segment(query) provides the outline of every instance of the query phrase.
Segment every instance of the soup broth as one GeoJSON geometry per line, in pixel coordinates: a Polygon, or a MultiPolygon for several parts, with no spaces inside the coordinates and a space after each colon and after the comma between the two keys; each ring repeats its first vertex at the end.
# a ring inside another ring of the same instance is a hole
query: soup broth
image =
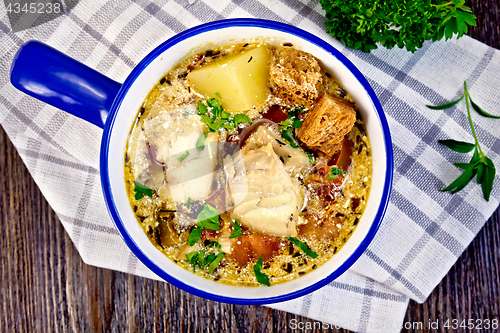
{"type": "Polygon", "coordinates": [[[365,125],[354,100],[337,79],[312,56],[288,43],[273,46],[262,41],[221,46],[192,55],[163,76],[148,95],[140,109],[129,136],[125,156],[125,180],[130,203],[140,225],[156,248],[177,264],[206,278],[222,283],[243,286],[271,285],[286,282],[304,275],[322,265],[338,252],[353,233],[366,205],[370,189],[372,169],[370,144],[365,125]]]}

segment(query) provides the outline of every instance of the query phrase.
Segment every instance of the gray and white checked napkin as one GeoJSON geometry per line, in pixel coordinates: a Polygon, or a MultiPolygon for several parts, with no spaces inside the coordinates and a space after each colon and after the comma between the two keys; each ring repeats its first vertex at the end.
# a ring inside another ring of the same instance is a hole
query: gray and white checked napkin
{"type": "MultiPolygon", "coordinates": [[[[455,153],[438,143],[438,139],[473,140],[463,103],[443,112],[426,109],[425,104],[440,104],[462,95],[464,79],[474,100],[486,111],[500,115],[500,52],[468,37],[446,42],[426,43],[423,48],[414,54],[398,49],[390,50],[380,49],[368,54],[350,50],[325,33],[323,13],[318,1],[254,0],[173,1],[87,0],[79,3],[69,12],[49,22],[21,32],[12,33],[5,9],[0,7],[0,121],[44,195],[58,216],[86,263],[151,278],[158,278],[133,256],[115,230],[106,210],[101,191],[98,167],[100,138],[102,131],[93,125],[40,102],[16,90],[9,84],[9,67],[15,52],[26,40],[35,39],[48,44],[119,82],[123,82],[134,66],[157,45],[177,33],[201,23],[225,18],[254,17],[286,22],[319,36],[341,50],[365,75],[377,94],[387,115],[392,136],[395,161],[392,197],[380,230],[366,252],[351,269],[329,285],[305,297],[270,306],[359,332],[400,332],[409,298],[422,303],[455,262],[500,203],[500,180],[497,175],[489,203],[484,200],[479,186],[473,182],[455,196],[439,191],[461,173],[452,163],[469,161],[470,157],[455,153]]],[[[474,114],[473,121],[484,152],[500,169],[500,120],[487,119],[474,114]]]]}

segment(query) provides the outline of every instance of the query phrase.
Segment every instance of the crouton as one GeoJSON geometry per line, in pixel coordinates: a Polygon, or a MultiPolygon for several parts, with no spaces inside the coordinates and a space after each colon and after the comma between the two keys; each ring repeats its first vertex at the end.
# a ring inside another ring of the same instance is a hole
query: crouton
{"type": "Polygon", "coordinates": [[[324,90],[323,79],[318,61],[311,54],[301,51],[288,48],[278,49],[273,50],[270,71],[270,84],[273,94],[290,102],[302,105],[311,106],[318,97],[324,90]]]}
{"type": "Polygon", "coordinates": [[[333,96],[325,93],[319,100],[312,110],[308,112],[301,126],[297,132],[297,137],[311,149],[322,152],[331,157],[336,152],[341,149],[343,140],[345,135],[350,132],[356,120],[356,112],[352,103],[342,98],[333,96]]]}

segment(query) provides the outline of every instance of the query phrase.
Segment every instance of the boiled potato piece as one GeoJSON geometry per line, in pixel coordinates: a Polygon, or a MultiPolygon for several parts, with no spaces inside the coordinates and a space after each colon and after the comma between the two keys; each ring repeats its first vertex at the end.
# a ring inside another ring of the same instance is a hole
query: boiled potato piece
{"type": "Polygon", "coordinates": [[[251,109],[255,106],[266,101],[268,94],[268,89],[267,85],[269,73],[269,52],[266,46],[260,44],[260,46],[236,55],[226,58],[190,72],[187,77],[191,86],[197,92],[205,96],[207,99],[215,97],[215,93],[221,94],[221,104],[227,112],[240,112],[251,109]]]}

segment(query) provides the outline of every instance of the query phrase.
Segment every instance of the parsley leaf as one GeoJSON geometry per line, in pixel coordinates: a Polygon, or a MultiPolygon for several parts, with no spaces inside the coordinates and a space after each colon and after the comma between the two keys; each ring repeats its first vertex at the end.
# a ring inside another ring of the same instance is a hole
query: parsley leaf
{"type": "Polygon", "coordinates": [[[220,129],[221,127],[229,130],[233,130],[238,125],[242,123],[251,123],[251,119],[247,115],[243,114],[236,114],[233,116],[229,113],[224,110],[220,102],[221,98],[220,94],[216,92],[215,96],[218,98],[211,98],[206,101],[208,107],[202,103],[198,101],[198,113],[201,117],[202,120],[207,126],[212,133],[220,129]],[[208,111],[209,111],[208,106],[212,114],[212,117],[210,117],[208,111]]]}
{"type": "Polygon", "coordinates": [[[290,126],[288,127],[287,127],[281,131],[282,136],[293,148],[297,148],[299,145],[294,136],[292,128],[290,126]]]}
{"type": "Polygon", "coordinates": [[[288,112],[288,118],[279,123],[279,128],[281,132],[282,137],[294,148],[299,148],[299,143],[295,137],[293,128],[298,128],[302,125],[302,121],[297,118],[301,112],[305,110],[305,107],[301,106],[302,107],[297,107],[288,112]]]}
{"type": "Polygon", "coordinates": [[[318,254],[317,254],[311,250],[310,249],[307,244],[306,242],[302,242],[299,240],[293,237],[289,237],[288,240],[292,242],[298,246],[303,252],[309,256],[314,259],[314,258],[318,257],[318,254]]]}
{"type": "Polygon", "coordinates": [[[203,250],[196,251],[186,254],[187,261],[193,266],[193,272],[195,271],[197,266],[201,269],[204,270],[207,265],[210,264],[208,268],[209,273],[212,274],[216,268],[220,263],[225,254],[223,251],[217,254],[212,253],[206,256],[206,249],[201,249],[203,250]]]}
{"type": "Polygon", "coordinates": [[[200,102],[198,102],[197,105],[198,109],[198,113],[199,115],[203,115],[206,114],[208,110],[207,106],[200,102]]]}
{"type": "Polygon", "coordinates": [[[199,150],[203,150],[204,148],[205,142],[207,135],[207,133],[202,133],[199,138],[196,144],[196,148],[199,150]]]}
{"type": "Polygon", "coordinates": [[[246,123],[251,123],[251,120],[247,115],[243,114],[236,114],[234,117],[234,122],[235,124],[246,123]]]}
{"type": "Polygon", "coordinates": [[[380,44],[390,49],[395,46],[404,47],[409,51],[413,52],[420,48],[426,40],[439,40],[443,38],[450,39],[455,33],[459,38],[468,32],[468,26],[476,26],[476,18],[469,7],[465,6],[465,0],[453,0],[449,1],[437,0],[410,1],[390,0],[385,1],[359,0],[355,2],[348,0],[320,0],[321,6],[325,12],[327,32],[349,47],[369,52],[380,44]]]}
{"type": "Polygon", "coordinates": [[[293,122],[292,126],[295,128],[300,128],[303,122],[303,121],[296,119],[294,119],[293,122]]]}
{"type": "Polygon", "coordinates": [[[221,249],[222,246],[221,245],[219,242],[211,240],[209,244],[206,246],[210,248],[211,247],[215,247],[219,249],[221,249]]]}
{"type": "Polygon", "coordinates": [[[219,214],[218,210],[213,207],[209,204],[205,203],[204,209],[198,214],[198,221],[197,225],[202,228],[217,231],[219,231],[220,226],[219,221],[219,214]]]}
{"type": "Polygon", "coordinates": [[[303,112],[305,109],[304,105],[299,107],[296,107],[288,112],[288,119],[297,118],[299,114],[303,112]]]}
{"type": "Polygon", "coordinates": [[[203,265],[205,266],[212,262],[216,258],[216,254],[212,253],[213,254],[210,254],[204,258],[203,265]]]}
{"type": "Polygon", "coordinates": [[[258,283],[263,284],[267,286],[270,286],[270,282],[268,277],[263,273],[261,271],[263,263],[263,259],[262,254],[254,266],[254,273],[256,277],[258,283]]]}
{"type": "Polygon", "coordinates": [[[229,238],[231,239],[236,238],[242,236],[242,231],[240,226],[237,220],[235,220],[235,223],[233,231],[230,237],[229,238]]]}
{"type": "Polygon", "coordinates": [[[284,120],[278,124],[281,125],[278,127],[282,130],[291,125],[292,124],[292,120],[289,118],[285,120],[284,120]]]}
{"type": "MultiPolygon", "coordinates": [[[[219,212],[215,208],[211,206],[207,203],[205,203],[204,209],[198,214],[198,218],[197,227],[192,229],[188,238],[188,245],[192,246],[201,239],[202,233],[202,229],[208,229],[212,230],[219,231],[220,227],[219,220],[219,212]]],[[[220,244],[216,242],[219,246],[220,249],[220,244]]]]}
{"type": "Polygon", "coordinates": [[[188,238],[188,245],[191,246],[192,246],[201,239],[202,232],[201,228],[193,228],[188,238]]]}
{"type": "Polygon", "coordinates": [[[213,273],[216,267],[217,267],[224,256],[225,254],[226,253],[222,252],[218,254],[214,260],[210,263],[209,268],[209,273],[213,273]]]}
{"type": "Polygon", "coordinates": [[[346,172],[342,170],[341,171],[338,167],[334,167],[332,168],[331,168],[327,176],[327,179],[330,180],[335,179],[338,175],[342,174],[346,174],[346,172]]]}
{"type": "Polygon", "coordinates": [[[189,155],[189,152],[187,151],[176,159],[180,162],[181,162],[185,160],[189,155]]]}
{"type": "Polygon", "coordinates": [[[134,181],[134,185],[135,199],[138,200],[142,199],[144,195],[146,195],[150,197],[152,197],[153,193],[153,190],[149,188],[144,185],[138,183],[134,181]]]}
{"type": "Polygon", "coordinates": [[[198,257],[198,252],[196,251],[194,252],[188,253],[186,254],[187,260],[193,267],[193,272],[195,271],[196,267],[196,265],[198,257]]]}
{"type": "MultiPolygon", "coordinates": [[[[463,173],[449,185],[440,191],[448,191],[452,194],[456,193],[463,189],[473,178],[477,176],[477,183],[481,185],[484,199],[488,202],[492,190],[496,169],[491,159],[486,156],[482,150],[477,137],[471,115],[469,103],[476,112],[482,116],[490,118],[500,118],[500,116],[495,116],[485,112],[475,103],[472,100],[468,91],[466,82],[464,80],[464,93],[458,100],[437,106],[426,106],[435,110],[442,110],[453,106],[463,99],[465,99],[467,113],[475,143],[470,143],[454,140],[439,140],[438,142],[455,151],[461,153],[467,153],[474,150],[474,153],[469,163],[455,163],[456,166],[463,170],[463,173]]],[[[459,0],[453,0],[454,2],[459,0]]]]}
{"type": "Polygon", "coordinates": [[[309,161],[312,165],[314,162],[314,158],[311,153],[307,152],[305,153],[308,155],[309,161]]]}

